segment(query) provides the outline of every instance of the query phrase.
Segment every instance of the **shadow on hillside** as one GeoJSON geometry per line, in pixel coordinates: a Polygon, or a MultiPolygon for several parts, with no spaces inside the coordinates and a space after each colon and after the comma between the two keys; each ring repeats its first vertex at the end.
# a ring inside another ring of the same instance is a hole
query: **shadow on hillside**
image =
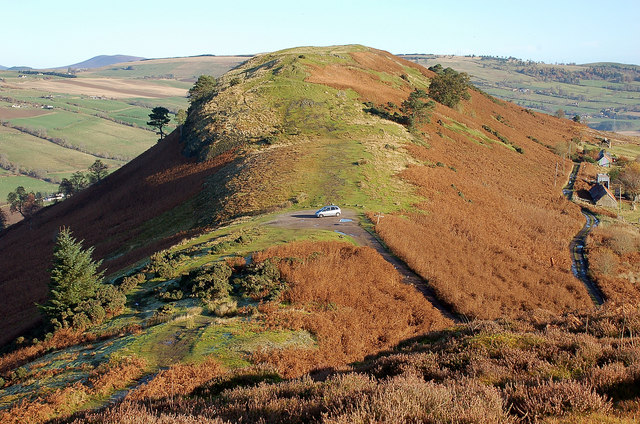
{"type": "Polygon", "coordinates": [[[292,218],[304,219],[305,218],[315,218],[315,215],[313,214],[298,214],[294,215],[291,215],[292,218]]]}

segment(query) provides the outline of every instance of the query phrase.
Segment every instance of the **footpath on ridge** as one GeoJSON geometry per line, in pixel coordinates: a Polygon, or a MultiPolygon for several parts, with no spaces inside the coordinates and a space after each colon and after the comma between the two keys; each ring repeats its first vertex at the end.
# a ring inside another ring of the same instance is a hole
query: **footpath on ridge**
{"type": "Polygon", "coordinates": [[[403,277],[404,283],[412,285],[417,288],[432,305],[445,317],[457,323],[465,322],[464,317],[455,313],[451,307],[443,303],[436,295],[434,291],[427,281],[414,272],[403,262],[386,249],[380,241],[361,226],[357,215],[353,210],[342,209],[342,216],[335,217],[316,218],[313,210],[296,211],[279,215],[273,220],[266,224],[289,229],[316,229],[334,231],[353,238],[359,245],[373,248],[388,262],[392,264],[403,277]]]}

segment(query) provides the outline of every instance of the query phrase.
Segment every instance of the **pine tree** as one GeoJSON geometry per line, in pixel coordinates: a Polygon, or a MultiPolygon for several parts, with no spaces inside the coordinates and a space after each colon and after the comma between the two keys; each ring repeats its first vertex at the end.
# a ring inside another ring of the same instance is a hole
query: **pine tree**
{"type": "Polygon", "coordinates": [[[78,306],[87,301],[96,297],[100,287],[100,281],[104,273],[96,271],[103,261],[96,262],[92,260],[93,247],[83,250],[82,243],[72,237],[70,229],[64,227],[58,235],[54,251],[54,258],[49,285],[50,293],[49,300],[40,307],[43,312],[49,319],[54,327],[67,327],[74,326],[74,315],[78,310],[78,306]]]}
{"type": "Polygon", "coordinates": [[[160,135],[160,140],[164,139],[164,133],[163,129],[170,121],[169,114],[169,110],[163,107],[154,107],[149,115],[150,120],[146,124],[157,129],[159,131],[155,132],[160,135]]]}
{"type": "Polygon", "coordinates": [[[108,165],[104,164],[100,159],[98,159],[88,168],[89,172],[88,176],[89,180],[92,184],[99,182],[103,179],[108,175],[108,165]]]}

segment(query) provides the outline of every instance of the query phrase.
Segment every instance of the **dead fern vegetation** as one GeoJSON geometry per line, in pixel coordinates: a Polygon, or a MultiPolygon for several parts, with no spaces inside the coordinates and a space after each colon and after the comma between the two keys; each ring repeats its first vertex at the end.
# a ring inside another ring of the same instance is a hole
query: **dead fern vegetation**
{"type": "MultiPolygon", "coordinates": [[[[639,419],[640,357],[637,336],[640,331],[640,311],[636,308],[613,309],[605,308],[597,312],[582,314],[569,313],[560,315],[537,312],[517,320],[476,321],[453,328],[403,341],[397,349],[371,357],[346,369],[312,379],[308,375],[283,381],[272,367],[259,366],[216,375],[192,390],[176,391],[163,397],[142,395],[144,388],[116,404],[98,412],[84,412],[59,422],[88,423],[189,423],[194,422],[321,423],[384,422],[503,423],[560,422],[584,423],[607,422],[631,423],[639,419]]],[[[201,368],[203,375],[219,369],[214,363],[201,368]]],[[[163,377],[163,386],[170,386],[167,373],[163,377]]]]}
{"type": "Polygon", "coordinates": [[[607,299],[617,304],[638,304],[640,300],[640,237],[635,229],[626,224],[620,223],[604,224],[597,227],[590,233],[587,243],[590,272],[601,288],[607,299]]]}
{"type": "Polygon", "coordinates": [[[255,352],[254,361],[265,362],[274,365],[282,375],[289,377],[298,376],[309,371],[331,367],[340,367],[350,362],[362,360],[368,354],[392,347],[402,340],[451,324],[428,302],[414,288],[401,283],[399,273],[372,248],[332,242],[317,243],[301,242],[268,249],[255,256],[256,262],[271,258],[279,258],[278,265],[282,276],[290,287],[281,297],[288,308],[281,308],[275,304],[261,306],[266,327],[278,327],[307,330],[317,338],[318,347],[314,349],[293,349],[255,352]]]}
{"type": "MultiPolygon", "coordinates": [[[[578,206],[567,201],[560,192],[571,167],[548,148],[582,135],[581,125],[524,110],[471,90],[471,98],[452,109],[437,104],[429,121],[411,130],[362,111],[365,102],[394,111],[414,89],[427,89],[432,72],[383,52],[357,45],[324,49],[297,49],[256,57],[220,79],[216,92],[190,115],[182,142],[177,133],[112,177],[114,184],[132,181],[136,190],[113,191],[108,182],[72,200],[78,233],[108,259],[109,272],[120,271],[187,236],[250,222],[253,216],[334,202],[356,209],[369,218],[385,245],[433,288],[437,297],[467,321],[454,325],[372,248],[337,242],[285,242],[280,234],[249,253],[246,243],[226,243],[219,253],[216,239],[167,249],[167,271],[144,274],[141,288],[128,299],[144,317],[127,317],[98,334],[58,332],[35,344],[24,343],[0,358],[0,391],[15,402],[0,408],[0,423],[370,423],[374,422],[493,423],[628,423],[640,421],[640,334],[638,239],[619,226],[595,230],[588,245],[592,272],[610,302],[596,310],[583,285],[572,274],[568,243],[585,222],[578,206]],[[83,355],[96,357],[93,342],[115,349],[125,337],[158,341],[157,347],[190,360],[164,369],[151,369],[145,358],[121,353],[71,366],[81,377],[18,396],[18,388],[62,373],[46,355],[57,352],[72,362],[80,355],[64,349],[82,346],[83,355]],[[176,285],[189,273],[207,272],[214,260],[228,265],[240,282],[227,279],[223,298],[203,304],[200,299],[178,296],[176,285]],[[268,338],[259,345],[241,345],[235,357],[225,356],[226,341],[242,333],[304,335],[304,342],[279,344],[268,338]],[[189,339],[215,328],[208,341],[219,345],[197,348],[189,339]],[[99,197],[117,205],[114,210],[99,201],[84,209],[77,203],[99,197]],[[239,292],[238,285],[257,286],[248,297],[239,292]],[[179,149],[206,161],[198,162],[178,156],[179,149]],[[555,175],[556,164],[565,166],[567,175],[555,175]],[[263,264],[269,273],[251,275],[263,264]],[[138,324],[119,328],[129,318],[138,324]]],[[[0,285],[7,308],[0,311],[2,336],[8,340],[38,320],[31,305],[45,296],[47,258],[51,235],[64,214],[64,203],[35,218],[33,243],[2,257],[1,263],[21,262],[8,274],[13,285],[0,285]],[[27,290],[14,292],[22,278],[27,290]]],[[[17,247],[28,228],[26,224],[0,238],[0,248],[17,247]]]]}

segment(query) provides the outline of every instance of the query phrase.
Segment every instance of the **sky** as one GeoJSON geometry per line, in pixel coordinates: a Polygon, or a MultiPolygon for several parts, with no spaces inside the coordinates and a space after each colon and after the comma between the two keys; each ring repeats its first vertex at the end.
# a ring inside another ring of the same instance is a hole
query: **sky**
{"type": "Polygon", "coordinates": [[[150,58],[175,57],[207,54],[220,55],[253,54],[300,46],[322,46],[348,44],[361,44],[395,53],[420,53],[464,55],[487,55],[556,63],[618,62],[640,65],[640,0],[511,0],[480,1],[462,0],[402,0],[398,1],[360,0],[283,1],[273,0],[216,1],[164,0],[0,0],[0,65],[48,68],[70,65],[98,55],[122,54],[150,58]]]}

